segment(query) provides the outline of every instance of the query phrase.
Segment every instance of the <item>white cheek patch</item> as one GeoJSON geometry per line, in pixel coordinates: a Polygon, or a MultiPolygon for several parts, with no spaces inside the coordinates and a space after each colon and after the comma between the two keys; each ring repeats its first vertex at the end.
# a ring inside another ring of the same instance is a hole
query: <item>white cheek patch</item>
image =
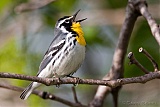
{"type": "Polygon", "coordinates": [[[72,15],[71,17],[64,19],[60,21],[59,22],[57,26],[57,28],[60,28],[60,25],[66,21],[67,20],[69,20],[74,17],[72,15]]]}
{"type": "Polygon", "coordinates": [[[60,28],[60,26],[63,22],[64,23],[65,20],[63,20],[59,22],[57,26],[57,28],[60,28]]]}
{"type": "Polygon", "coordinates": [[[60,26],[64,23],[65,23],[66,20],[69,20],[74,17],[72,15],[71,17],[64,19],[58,22],[58,25],[55,27],[59,29],[64,33],[69,33],[64,26],[60,26]]]}
{"type": "Polygon", "coordinates": [[[65,28],[63,25],[60,29],[61,29],[63,33],[69,33],[65,28]]]}

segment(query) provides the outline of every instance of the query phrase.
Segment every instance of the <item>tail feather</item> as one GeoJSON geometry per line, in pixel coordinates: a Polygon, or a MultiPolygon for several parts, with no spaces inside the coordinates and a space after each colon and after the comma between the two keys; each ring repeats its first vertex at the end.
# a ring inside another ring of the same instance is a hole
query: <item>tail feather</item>
{"type": "Polygon", "coordinates": [[[32,92],[34,88],[33,86],[33,82],[31,83],[30,83],[26,89],[21,93],[20,98],[24,100],[26,100],[32,92]]]}

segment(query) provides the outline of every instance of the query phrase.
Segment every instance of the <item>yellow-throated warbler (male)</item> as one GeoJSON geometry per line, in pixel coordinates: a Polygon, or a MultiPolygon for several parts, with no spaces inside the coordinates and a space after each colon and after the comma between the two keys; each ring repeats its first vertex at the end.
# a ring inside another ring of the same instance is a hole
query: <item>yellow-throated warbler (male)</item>
{"type": "MultiPolygon", "coordinates": [[[[80,23],[81,22],[85,20],[87,18],[75,21],[76,16],[80,10],[79,10],[72,16],[64,16],[64,17],[59,19],[56,24],[55,27],[54,32],[54,36],[55,36],[49,48],[45,54],[43,59],[40,65],[38,74],[36,76],[46,78],[57,77],[59,78],[72,75],[75,71],[76,72],[82,63],[85,57],[85,47],[86,43],[84,38],[82,29],[80,23]]],[[[23,99],[27,99],[34,89],[38,87],[40,84],[41,83],[33,82],[31,83],[30,83],[28,87],[21,93],[20,98],[23,99]]]]}

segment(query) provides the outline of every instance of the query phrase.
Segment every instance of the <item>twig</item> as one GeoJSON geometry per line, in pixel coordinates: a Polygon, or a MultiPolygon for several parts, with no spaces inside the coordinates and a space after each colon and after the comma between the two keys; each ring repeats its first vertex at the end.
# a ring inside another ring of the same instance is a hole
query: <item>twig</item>
{"type": "MultiPolygon", "coordinates": [[[[105,85],[109,86],[108,85],[113,88],[117,88],[116,87],[128,84],[135,83],[146,83],[148,81],[155,79],[160,78],[160,71],[156,71],[158,72],[151,72],[148,74],[143,75],[143,76],[128,78],[124,78],[112,80],[109,80],[104,82],[104,80],[99,80],[100,83],[96,85],[102,84],[100,85],[105,85]]],[[[22,88],[21,88],[5,84],[0,83],[0,87],[1,87],[17,91],[21,91],[24,89],[22,88]]],[[[38,91],[34,91],[33,93],[40,96],[44,96],[42,91],[41,93],[38,91]]],[[[44,98],[46,99],[49,98],[53,98],[55,96],[53,95],[52,95],[53,97],[49,97],[50,95],[46,95],[49,96],[44,98]]],[[[91,80],[92,82],[92,79],[88,79],[87,81],[91,80]]],[[[70,83],[70,81],[69,81],[65,83],[70,83]]],[[[82,82],[78,83],[81,84],[81,83],[82,82]]],[[[73,79],[68,79],[71,80],[73,79]]],[[[97,81],[96,79],[95,81],[97,81]]],[[[85,79],[84,80],[85,82],[85,79]]]]}
{"type": "Polygon", "coordinates": [[[122,85],[134,83],[145,83],[151,80],[156,79],[160,77],[160,71],[156,72],[151,72],[148,74],[146,74],[142,76],[129,78],[125,78],[117,80],[118,83],[118,80],[121,85],[122,85]]]}
{"type": "Polygon", "coordinates": [[[73,85],[72,88],[74,99],[76,103],[80,103],[78,100],[75,88],[73,85]]]}
{"type": "Polygon", "coordinates": [[[41,8],[53,2],[54,1],[56,0],[33,0],[27,3],[23,3],[15,7],[15,9],[14,9],[16,13],[21,13],[21,12],[33,10],[41,8]]]}
{"type": "MultiPolygon", "coordinates": [[[[81,104],[75,103],[72,102],[59,97],[47,92],[35,90],[31,93],[34,94],[44,99],[47,99],[56,101],[64,104],[69,106],[76,107],[88,107],[86,106],[81,104]]],[[[23,88],[22,88],[15,86],[10,85],[5,83],[5,84],[0,82],[0,87],[3,88],[15,91],[21,92],[25,89],[23,88]]]]}
{"type": "Polygon", "coordinates": [[[153,65],[154,69],[154,71],[159,71],[158,65],[151,55],[144,49],[141,47],[140,49],[139,47],[139,52],[145,54],[148,59],[150,60],[153,65]]]}
{"type": "Polygon", "coordinates": [[[147,5],[146,0],[138,0],[139,2],[138,7],[137,11],[138,10],[147,21],[151,30],[152,34],[155,38],[159,45],[160,45],[160,30],[159,26],[153,18],[149,12],[148,9],[147,5]]]}
{"type": "Polygon", "coordinates": [[[135,55],[131,52],[129,52],[128,57],[130,60],[129,64],[134,64],[140,68],[145,74],[148,74],[150,72],[142,66],[137,60],[134,56],[135,55]]]}
{"type": "Polygon", "coordinates": [[[114,103],[114,107],[118,107],[118,97],[117,97],[119,93],[119,91],[121,88],[121,86],[117,86],[119,87],[114,88],[113,87],[111,92],[113,99],[114,103]]]}
{"type": "MultiPolygon", "coordinates": [[[[76,84],[77,82],[77,80],[73,78],[61,78],[61,81],[59,81],[59,78],[42,78],[34,76],[28,76],[20,74],[8,73],[6,73],[0,72],[0,78],[7,78],[18,79],[22,80],[33,81],[41,83],[47,85],[47,86],[61,84],[76,84]]],[[[112,85],[113,83],[106,80],[102,80],[88,79],[79,79],[79,80],[78,84],[82,84],[95,85],[103,85],[112,87],[112,85]]]]}
{"type": "MultiPolygon", "coordinates": [[[[112,66],[110,69],[109,73],[102,79],[106,80],[110,80],[114,79],[121,78],[123,77],[124,61],[128,46],[129,41],[131,36],[131,34],[133,30],[133,28],[138,16],[140,15],[135,8],[136,7],[129,2],[128,3],[126,10],[126,14],[124,22],[122,26],[122,28],[120,32],[118,41],[115,52],[113,57],[113,61],[112,66]]],[[[106,96],[112,89],[109,87],[99,86],[95,95],[94,98],[90,104],[91,106],[96,107],[102,107],[103,105],[104,100],[106,96]]],[[[115,100],[114,102],[116,102],[115,100]]]]}
{"type": "MultiPolygon", "coordinates": [[[[112,80],[102,80],[86,79],[80,79],[79,84],[97,85],[101,85],[108,86],[113,88],[117,88],[115,87],[123,85],[125,84],[134,83],[143,83],[153,79],[159,78],[160,76],[160,71],[156,72],[150,72],[150,73],[143,76],[131,78],[118,79],[112,80]]],[[[60,80],[53,78],[42,78],[31,76],[29,76],[21,75],[25,78],[17,78],[17,74],[18,75],[22,76],[19,74],[8,73],[9,75],[7,77],[5,75],[5,73],[1,73],[0,71],[0,79],[1,77],[2,79],[4,75],[5,77],[3,78],[6,78],[18,79],[23,80],[34,81],[42,83],[51,83],[46,85],[56,85],[56,83],[60,80]],[[45,82],[46,81],[48,82],[45,82]]],[[[60,82],[60,84],[74,84],[76,83],[75,79],[69,78],[62,78],[60,82]]]]}

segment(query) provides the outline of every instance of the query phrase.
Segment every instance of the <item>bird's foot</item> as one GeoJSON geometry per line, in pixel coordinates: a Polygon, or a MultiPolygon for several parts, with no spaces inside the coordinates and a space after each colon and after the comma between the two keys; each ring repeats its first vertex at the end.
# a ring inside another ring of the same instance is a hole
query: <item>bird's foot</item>
{"type": "Polygon", "coordinates": [[[55,74],[54,72],[54,77],[58,79],[57,82],[56,87],[58,87],[59,89],[60,85],[60,84],[62,81],[56,72],[55,74]]]}

